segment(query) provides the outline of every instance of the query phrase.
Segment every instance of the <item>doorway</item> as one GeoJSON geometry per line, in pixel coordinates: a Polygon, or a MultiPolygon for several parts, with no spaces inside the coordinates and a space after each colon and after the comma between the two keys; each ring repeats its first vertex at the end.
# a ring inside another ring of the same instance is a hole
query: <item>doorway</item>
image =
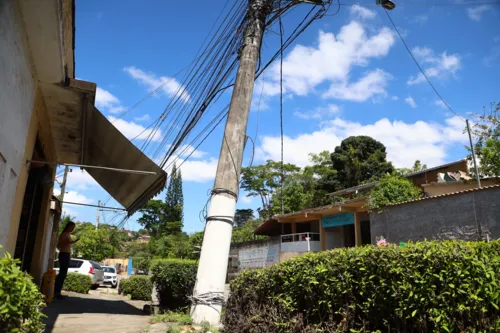
{"type": "MultiPolygon", "coordinates": [[[[44,197],[46,186],[51,183],[50,170],[46,165],[38,165],[31,163],[27,181],[21,214],[14,256],[21,261],[21,269],[30,273],[32,265],[33,256],[37,233],[40,221],[40,215],[42,211],[42,204],[44,197]]],[[[32,160],[44,160],[44,153],[40,142],[37,137],[33,154],[32,160]]]]}

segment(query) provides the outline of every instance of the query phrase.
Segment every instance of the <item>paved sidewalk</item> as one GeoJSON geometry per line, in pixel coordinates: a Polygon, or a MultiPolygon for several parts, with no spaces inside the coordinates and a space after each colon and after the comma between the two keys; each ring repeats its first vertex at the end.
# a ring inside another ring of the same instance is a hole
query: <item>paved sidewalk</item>
{"type": "Polygon", "coordinates": [[[115,294],[113,290],[108,290],[104,287],[89,293],[88,295],[64,292],[65,299],[60,301],[55,300],[43,311],[47,316],[45,333],[93,333],[95,332],[118,333],[166,332],[166,326],[160,325],[150,325],[149,321],[151,317],[143,312],[142,309],[147,302],[141,301],[130,301],[125,297],[115,294]]]}

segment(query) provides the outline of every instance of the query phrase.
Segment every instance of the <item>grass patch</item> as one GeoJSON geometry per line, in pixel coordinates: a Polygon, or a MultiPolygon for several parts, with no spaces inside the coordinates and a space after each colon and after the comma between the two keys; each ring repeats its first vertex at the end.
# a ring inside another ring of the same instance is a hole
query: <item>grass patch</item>
{"type": "Polygon", "coordinates": [[[161,323],[159,322],[168,323],[176,323],[180,325],[190,325],[192,324],[192,320],[189,314],[181,312],[177,312],[169,311],[166,313],[154,316],[151,320],[152,323],[161,323]]]}

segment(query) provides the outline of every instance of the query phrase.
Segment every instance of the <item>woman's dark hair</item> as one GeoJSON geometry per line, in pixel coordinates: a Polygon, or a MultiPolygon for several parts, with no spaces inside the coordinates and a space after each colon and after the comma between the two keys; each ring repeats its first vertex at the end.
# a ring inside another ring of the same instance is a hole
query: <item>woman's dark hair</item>
{"type": "Polygon", "coordinates": [[[70,221],[71,222],[68,222],[62,232],[66,232],[71,226],[75,226],[76,225],[75,223],[70,221]]]}

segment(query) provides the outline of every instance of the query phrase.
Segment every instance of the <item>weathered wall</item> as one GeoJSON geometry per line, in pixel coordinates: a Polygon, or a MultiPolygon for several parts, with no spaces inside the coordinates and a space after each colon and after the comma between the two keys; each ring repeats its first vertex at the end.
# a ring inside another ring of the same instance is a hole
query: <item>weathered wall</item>
{"type": "Polygon", "coordinates": [[[383,213],[372,212],[370,221],[372,244],[376,243],[374,237],[383,235],[390,243],[398,243],[402,241],[421,241],[425,239],[466,239],[470,240],[477,239],[476,216],[481,225],[484,238],[487,232],[490,238],[500,238],[500,187],[495,187],[448,196],[433,198],[395,206],[387,207],[383,213]]]}
{"type": "Polygon", "coordinates": [[[253,241],[235,244],[231,244],[230,252],[231,262],[235,265],[237,262],[237,267],[231,267],[229,271],[229,278],[233,278],[246,269],[263,268],[280,262],[280,244],[281,240],[280,237],[274,237],[265,240],[253,241]]]}
{"type": "MultiPolygon", "coordinates": [[[[441,195],[449,193],[458,192],[470,189],[473,189],[477,187],[477,184],[475,179],[465,182],[443,183],[434,183],[423,187],[425,194],[430,197],[433,196],[441,195]]],[[[500,184],[500,179],[490,178],[492,179],[485,179],[481,180],[481,185],[484,187],[493,185],[500,184]]]]}
{"type": "Polygon", "coordinates": [[[26,141],[34,103],[36,86],[30,58],[30,54],[19,10],[14,0],[2,0],[0,4],[0,129],[0,242],[5,248],[9,236],[12,208],[19,177],[24,163],[23,159],[25,151],[26,141]]]}

